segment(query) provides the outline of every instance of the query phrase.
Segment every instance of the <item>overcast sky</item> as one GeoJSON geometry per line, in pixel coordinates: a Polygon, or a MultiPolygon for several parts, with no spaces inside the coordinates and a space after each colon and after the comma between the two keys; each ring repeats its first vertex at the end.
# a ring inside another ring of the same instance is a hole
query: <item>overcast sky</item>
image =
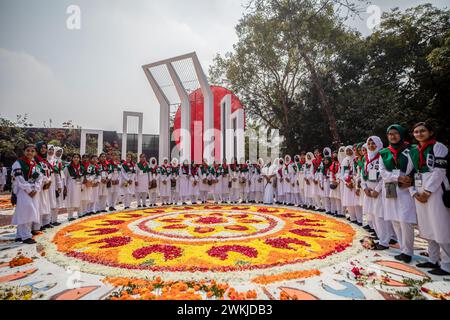
{"type": "MultiPolygon", "coordinates": [[[[19,114],[27,113],[35,126],[42,126],[42,122],[51,118],[54,126],[61,126],[62,122],[70,120],[84,128],[122,131],[122,110],[144,112],[144,133],[159,133],[159,116],[158,105],[141,68],[143,64],[189,52],[196,51],[206,73],[215,54],[229,52],[237,39],[234,28],[243,13],[245,0],[47,0],[0,0],[0,116],[13,119],[19,114]],[[65,9],[73,3],[81,8],[81,30],[69,30],[66,26],[67,14],[65,9]]],[[[402,9],[422,3],[431,2],[440,7],[446,7],[448,0],[423,1],[415,0],[373,0],[372,4],[378,5],[383,12],[398,5],[402,9]]],[[[367,36],[370,32],[366,25],[367,14],[351,20],[347,23],[367,36]]],[[[129,121],[131,131],[137,131],[137,121],[129,121]]]]}

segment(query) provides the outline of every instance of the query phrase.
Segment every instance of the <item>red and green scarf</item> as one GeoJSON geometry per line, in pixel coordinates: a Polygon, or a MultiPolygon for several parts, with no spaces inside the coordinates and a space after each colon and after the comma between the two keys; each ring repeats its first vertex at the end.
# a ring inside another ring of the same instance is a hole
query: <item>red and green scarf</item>
{"type": "Polygon", "coordinates": [[[429,171],[429,169],[427,165],[426,160],[428,156],[432,151],[436,142],[436,140],[432,139],[424,143],[421,147],[419,144],[411,147],[409,155],[410,155],[413,164],[416,172],[424,173],[429,171]]]}

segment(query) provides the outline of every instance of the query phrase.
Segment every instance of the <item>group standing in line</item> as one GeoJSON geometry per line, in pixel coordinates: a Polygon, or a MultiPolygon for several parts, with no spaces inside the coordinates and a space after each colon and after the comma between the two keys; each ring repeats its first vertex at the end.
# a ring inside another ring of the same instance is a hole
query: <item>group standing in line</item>
{"type": "Polygon", "coordinates": [[[421,121],[411,129],[417,144],[410,144],[405,141],[406,132],[403,127],[394,124],[387,129],[386,136],[389,145],[384,147],[381,137],[371,136],[365,142],[342,147],[334,151],[327,147],[323,151],[303,152],[293,158],[289,155],[273,160],[238,163],[234,158],[229,165],[225,159],[220,163],[198,164],[164,158],[159,166],[155,158],[147,159],[145,154],[140,154],[137,164],[131,155],[127,155],[126,160],[120,162],[120,154],[116,153],[110,157],[103,153],[99,156],[74,154],[68,163],[62,160],[63,149],[43,143],[26,146],[23,157],[19,158],[12,167],[13,189],[17,202],[13,222],[17,227],[17,241],[33,244],[32,234],[59,225],[58,214],[63,210],[67,211],[69,220],[95,214],[115,211],[120,200],[126,209],[130,208],[134,197],[138,208],[150,206],[205,203],[210,200],[216,203],[253,203],[295,206],[322,212],[340,218],[346,218],[351,222],[366,229],[377,241],[374,250],[387,250],[391,244],[398,242],[401,253],[394,258],[410,264],[414,249],[414,227],[418,228],[420,236],[428,241],[429,262],[416,264],[420,267],[429,268],[433,275],[450,275],[450,211],[444,199],[450,189],[447,174],[448,148],[434,139],[432,127],[421,121]]]}

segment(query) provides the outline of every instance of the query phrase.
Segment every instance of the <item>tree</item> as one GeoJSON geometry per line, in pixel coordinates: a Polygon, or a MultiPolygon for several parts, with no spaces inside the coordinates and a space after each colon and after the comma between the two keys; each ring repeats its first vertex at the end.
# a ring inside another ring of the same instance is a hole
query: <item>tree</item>
{"type": "Polygon", "coordinates": [[[323,81],[326,70],[335,61],[335,54],[340,44],[349,37],[356,37],[357,35],[345,29],[341,19],[335,13],[335,5],[345,6],[351,11],[357,11],[356,7],[344,1],[274,0],[254,0],[249,3],[249,13],[245,14],[236,28],[239,41],[234,47],[234,52],[226,54],[225,57],[216,56],[214,65],[210,69],[210,76],[213,81],[228,85],[242,98],[249,116],[259,119],[271,128],[278,128],[286,140],[286,149],[293,150],[297,145],[295,128],[301,115],[309,107],[301,100],[302,92],[306,87],[317,92],[316,106],[321,113],[329,131],[326,135],[331,136],[333,145],[338,145],[340,141],[334,110],[325,90],[323,81]]]}
{"type": "MultiPolygon", "coordinates": [[[[321,146],[348,144],[364,141],[371,135],[385,136],[385,128],[392,123],[400,123],[407,127],[420,120],[428,120],[434,124],[441,140],[448,143],[449,134],[447,108],[449,104],[450,39],[449,32],[449,11],[438,9],[428,4],[415,7],[402,12],[397,9],[383,15],[380,27],[368,37],[362,37],[359,33],[343,25],[343,18],[336,13],[338,5],[346,6],[338,1],[253,0],[251,9],[246,13],[237,26],[238,41],[234,46],[233,52],[215,58],[215,63],[210,69],[211,80],[230,87],[239,95],[246,107],[246,114],[256,121],[278,129],[285,138],[285,151],[293,154],[301,149],[306,150],[321,146]]],[[[347,10],[351,13],[358,13],[357,7],[349,6],[347,10]]]]}

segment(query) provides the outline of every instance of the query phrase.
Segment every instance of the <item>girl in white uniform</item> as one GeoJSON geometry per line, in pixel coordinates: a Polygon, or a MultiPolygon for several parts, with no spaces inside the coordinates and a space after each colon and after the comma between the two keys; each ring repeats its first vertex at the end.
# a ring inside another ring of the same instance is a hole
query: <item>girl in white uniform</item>
{"type": "MultiPolygon", "coordinates": [[[[409,190],[412,180],[410,176],[413,167],[408,155],[410,146],[404,142],[404,129],[398,125],[392,125],[387,130],[387,137],[390,144],[388,148],[383,149],[379,151],[380,159],[378,160],[380,173],[382,178],[382,183],[384,210],[384,219],[391,222],[400,245],[401,254],[395,256],[395,259],[409,263],[414,252],[414,226],[417,222],[416,212],[414,202],[410,194],[409,190]]],[[[378,141],[377,137],[370,137],[373,141],[372,145],[376,144],[378,149],[382,141],[378,141]]],[[[371,167],[369,163],[366,167],[370,178],[370,171],[371,167]]],[[[369,157],[370,155],[370,146],[368,141],[369,157]]]]}
{"type": "Polygon", "coordinates": [[[90,165],[91,169],[93,172],[94,178],[92,182],[91,196],[91,200],[87,208],[88,214],[92,215],[96,213],[96,204],[99,198],[101,179],[98,162],[98,158],[95,154],[90,157],[90,165]]]}
{"type": "Polygon", "coordinates": [[[159,193],[162,204],[163,205],[167,205],[170,203],[171,195],[171,185],[172,169],[169,163],[168,158],[164,158],[162,164],[159,168],[158,174],[159,176],[159,193]]]}
{"type": "Polygon", "coordinates": [[[17,226],[16,237],[16,241],[21,241],[27,244],[32,244],[36,243],[32,238],[32,224],[40,224],[40,215],[37,209],[37,196],[39,180],[42,178],[34,158],[36,151],[36,147],[32,145],[26,145],[24,152],[24,156],[18,159],[12,166],[12,190],[16,196],[17,202],[12,220],[12,224],[17,226]]]}
{"type": "Polygon", "coordinates": [[[294,176],[295,172],[292,166],[292,160],[290,156],[291,155],[285,155],[284,160],[284,166],[283,171],[284,169],[285,178],[283,183],[283,187],[285,198],[285,202],[283,202],[287,205],[293,205],[293,191],[294,191],[293,187],[294,176]]]}
{"type": "Polygon", "coordinates": [[[173,205],[177,205],[179,201],[180,197],[180,188],[179,173],[180,167],[177,158],[173,158],[171,162],[172,170],[171,185],[172,183],[171,196],[171,201],[173,205]]]}
{"type": "Polygon", "coordinates": [[[340,170],[339,174],[340,186],[339,191],[340,189],[341,208],[340,212],[341,212],[344,217],[345,217],[345,209],[343,205],[343,198],[345,186],[344,175],[343,173],[344,171],[342,164],[346,156],[346,148],[345,146],[341,146],[338,151],[338,159],[340,166],[339,165],[340,170]]]}
{"type": "Polygon", "coordinates": [[[262,175],[262,169],[264,166],[264,162],[262,158],[260,158],[259,160],[258,158],[258,162],[254,167],[254,172],[252,176],[252,184],[254,195],[254,199],[255,203],[262,203],[263,201],[264,185],[264,179],[262,175]]]}
{"type": "Polygon", "coordinates": [[[211,183],[211,177],[209,167],[207,163],[206,159],[204,159],[202,164],[199,169],[199,186],[200,202],[202,203],[206,203],[212,184],[211,183]]]}
{"type": "Polygon", "coordinates": [[[92,200],[93,202],[92,189],[92,184],[95,178],[95,174],[94,169],[91,165],[89,159],[90,156],[87,154],[82,155],[82,160],[81,164],[83,168],[84,175],[82,181],[81,206],[79,214],[79,218],[88,214],[88,207],[92,200]]]}
{"type": "Polygon", "coordinates": [[[314,209],[313,200],[314,195],[313,194],[313,188],[314,188],[313,184],[314,174],[313,161],[314,155],[312,152],[308,152],[306,155],[305,169],[304,173],[305,189],[305,202],[307,206],[307,209],[314,209]]]}
{"type": "Polygon", "coordinates": [[[126,160],[122,162],[121,169],[121,186],[123,197],[124,209],[129,209],[131,205],[132,197],[135,193],[136,170],[136,166],[134,162],[133,163],[133,158],[131,154],[127,154],[126,160]]]}
{"type": "Polygon", "coordinates": [[[412,147],[409,153],[409,156],[413,163],[415,175],[414,178],[414,185],[411,189],[411,193],[414,197],[416,206],[419,232],[421,237],[428,241],[428,256],[429,261],[416,266],[433,269],[428,272],[434,275],[442,276],[446,276],[450,275],[450,209],[444,205],[443,198],[444,190],[450,190],[449,182],[446,175],[448,155],[448,148],[444,145],[433,138],[433,129],[426,123],[422,122],[415,125],[413,129],[414,138],[418,141],[418,145],[412,147]]]}
{"type": "Polygon", "coordinates": [[[231,203],[238,203],[239,199],[240,188],[239,173],[239,168],[236,160],[233,160],[232,164],[230,164],[230,170],[231,190],[230,197],[231,203]]]}
{"type": "Polygon", "coordinates": [[[156,206],[156,202],[158,194],[159,184],[158,167],[156,158],[152,157],[151,159],[150,157],[149,172],[149,206],[156,206]]]}
{"type": "Polygon", "coordinates": [[[300,155],[296,155],[297,160],[295,160],[298,171],[297,179],[299,188],[299,195],[298,193],[299,201],[299,206],[306,208],[305,195],[305,178],[304,180],[305,174],[306,155],[303,151],[300,155]]]}
{"type": "Polygon", "coordinates": [[[149,167],[145,153],[139,156],[139,162],[136,164],[135,169],[136,174],[135,179],[135,194],[138,208],[143,207],[145,208],[148,194],[149,182],[149,167]]]}
{"type": "Polygon", "coordinates": [[[346,156],[341,165],[341,171],[343,176],[344,188],[342,200],[342,204],[347,211],[349,215],[349,222],[356,222],[356,217],[355,208],[356,198],[354,190],[355,186],[355,183],[353,179],[354,171],[354,155],[352,146],[348,146],[345,148],[346,156]]]}
{"type": "Polygon", "coordinates": [[[266,204],[272,204],[274,200],[274,189],[273,185],[276,178],[276,168],[272,163],[270,159],[269,159],[267,163],[261,171],[262,176],[264,180],[264,194],[263,203],[266,204]]]}
{"type": "Polygon", "coordinates": [[[119,160],[121,156],[116,152],[109,163],[109,174],[108,178],[111,183],[109,184],[110,188],[108,188],[108,195],[109,211],[116,211],[115,205],[116,206],[120,190],[121,174],[121,164],[119,160]]]}
{"type": "Polygon", "coordinates": [[[342,185],[340,177],[340,165],[337,152],[333,152],[332,157],[332,161],[328,173],[330,184],[330,191],[329,195],[330,201],[330,210],[332,214],[337,217],[345,217],[345,215],[342,211],[341,198],[341,191],[342,185]]]}
{"type": "Polygon", "coordinates": [[[191,196],[190,192],[191,192],[190,184],[191,168],[190,168],[188,160],[184,160],[182,165],[180,168],[179,178],[180,188],[180,196],[182,204],[185,205],[190,198],[191,196]]]}
{"type": "Polygon", "coordinates": [[[96,202],[96,206],[95,209],[96,213],[107,212],[106,210],[108,197],[108,182],[110,183],[108,178],[109,174],[108,162],[106,160],[106,153],[101,153],[99,157],[98,169],[100,176],[100,182],[98,186],[98,198],[96,202]]]}
{"type": "Polygon", "coordinates": [[[56,195],[50,198],[51,202],[51,219],[50,224],[53,226],[57,226],[61,224],[57,222],[59,212],[62,207],[62,201],[63,193],[62,195],[63,187],[63,181],[61,176],[63,168],[61,159],[62,153],[62,149],[57,147],[51,146],[49,144],[47,159],[50,165],[52,173],[51,178],[52,182],[50,188],[50,193],[56,195]],[[56,152],[58,152],[58,156],[56,156],[56,152]]]}
{"type": "Polygon", "coordinates": [[[190,187],[191,203],[195,205],[198,201],[199,195],[199,179],[200,181],[199,174],[199,170],[200,172],[198,165],[193,162],[191,165],[191,169],[190,184],[189,189],[190,187]]]}
{"type": "Polygon", "coordinates": [[[36,154],[35,160],[42,174],[41,188],[37,195],[38,199],[38,210],[40,214],[41,218],[40,226],[36,225],[33,226],[33,230],[44,230],[48,228],[53,228],[50,224],[51,220],[51,204],[56,197],[56,194],[51,194],[50,190],[52,182],[51,178],[52,172],[51,166],[47,160],[47,144],[41,141],[36,144],[37,156],[36,154]]]}
{"type": "Polygon", "coordinates": [[[248,163],[243,163],[239,165],[239,192],[240,190],[239,196],[241,200],[242,203],[246,203],[248,202],[249,186],[249,177],[250,179],[249,172],[248,163]]]}
{"type": "Polygon", "coordinates": [[[331,214],[330,193],[330,185],[329,172],[331,164],[331,149],[327,147],[323,152],[324,156],[319,172],[319,178],[321,190],[321,202],[326,213],[331,214]]]}
{"type": "Polygon", "coordinates": [[[64,170],[65,182],[65,188],[64,193],[66,196],[65,200],[68,213],[68,220],[70,221],[75,220],[74,216],[74,212],[78,212],[78,217],[82,217],[80,212],[81,208],[82,191],[82,182],[84,175],[84,167],[80,164],[81,156],[78,154],[73,154],[71,162],[64,170]]]}

